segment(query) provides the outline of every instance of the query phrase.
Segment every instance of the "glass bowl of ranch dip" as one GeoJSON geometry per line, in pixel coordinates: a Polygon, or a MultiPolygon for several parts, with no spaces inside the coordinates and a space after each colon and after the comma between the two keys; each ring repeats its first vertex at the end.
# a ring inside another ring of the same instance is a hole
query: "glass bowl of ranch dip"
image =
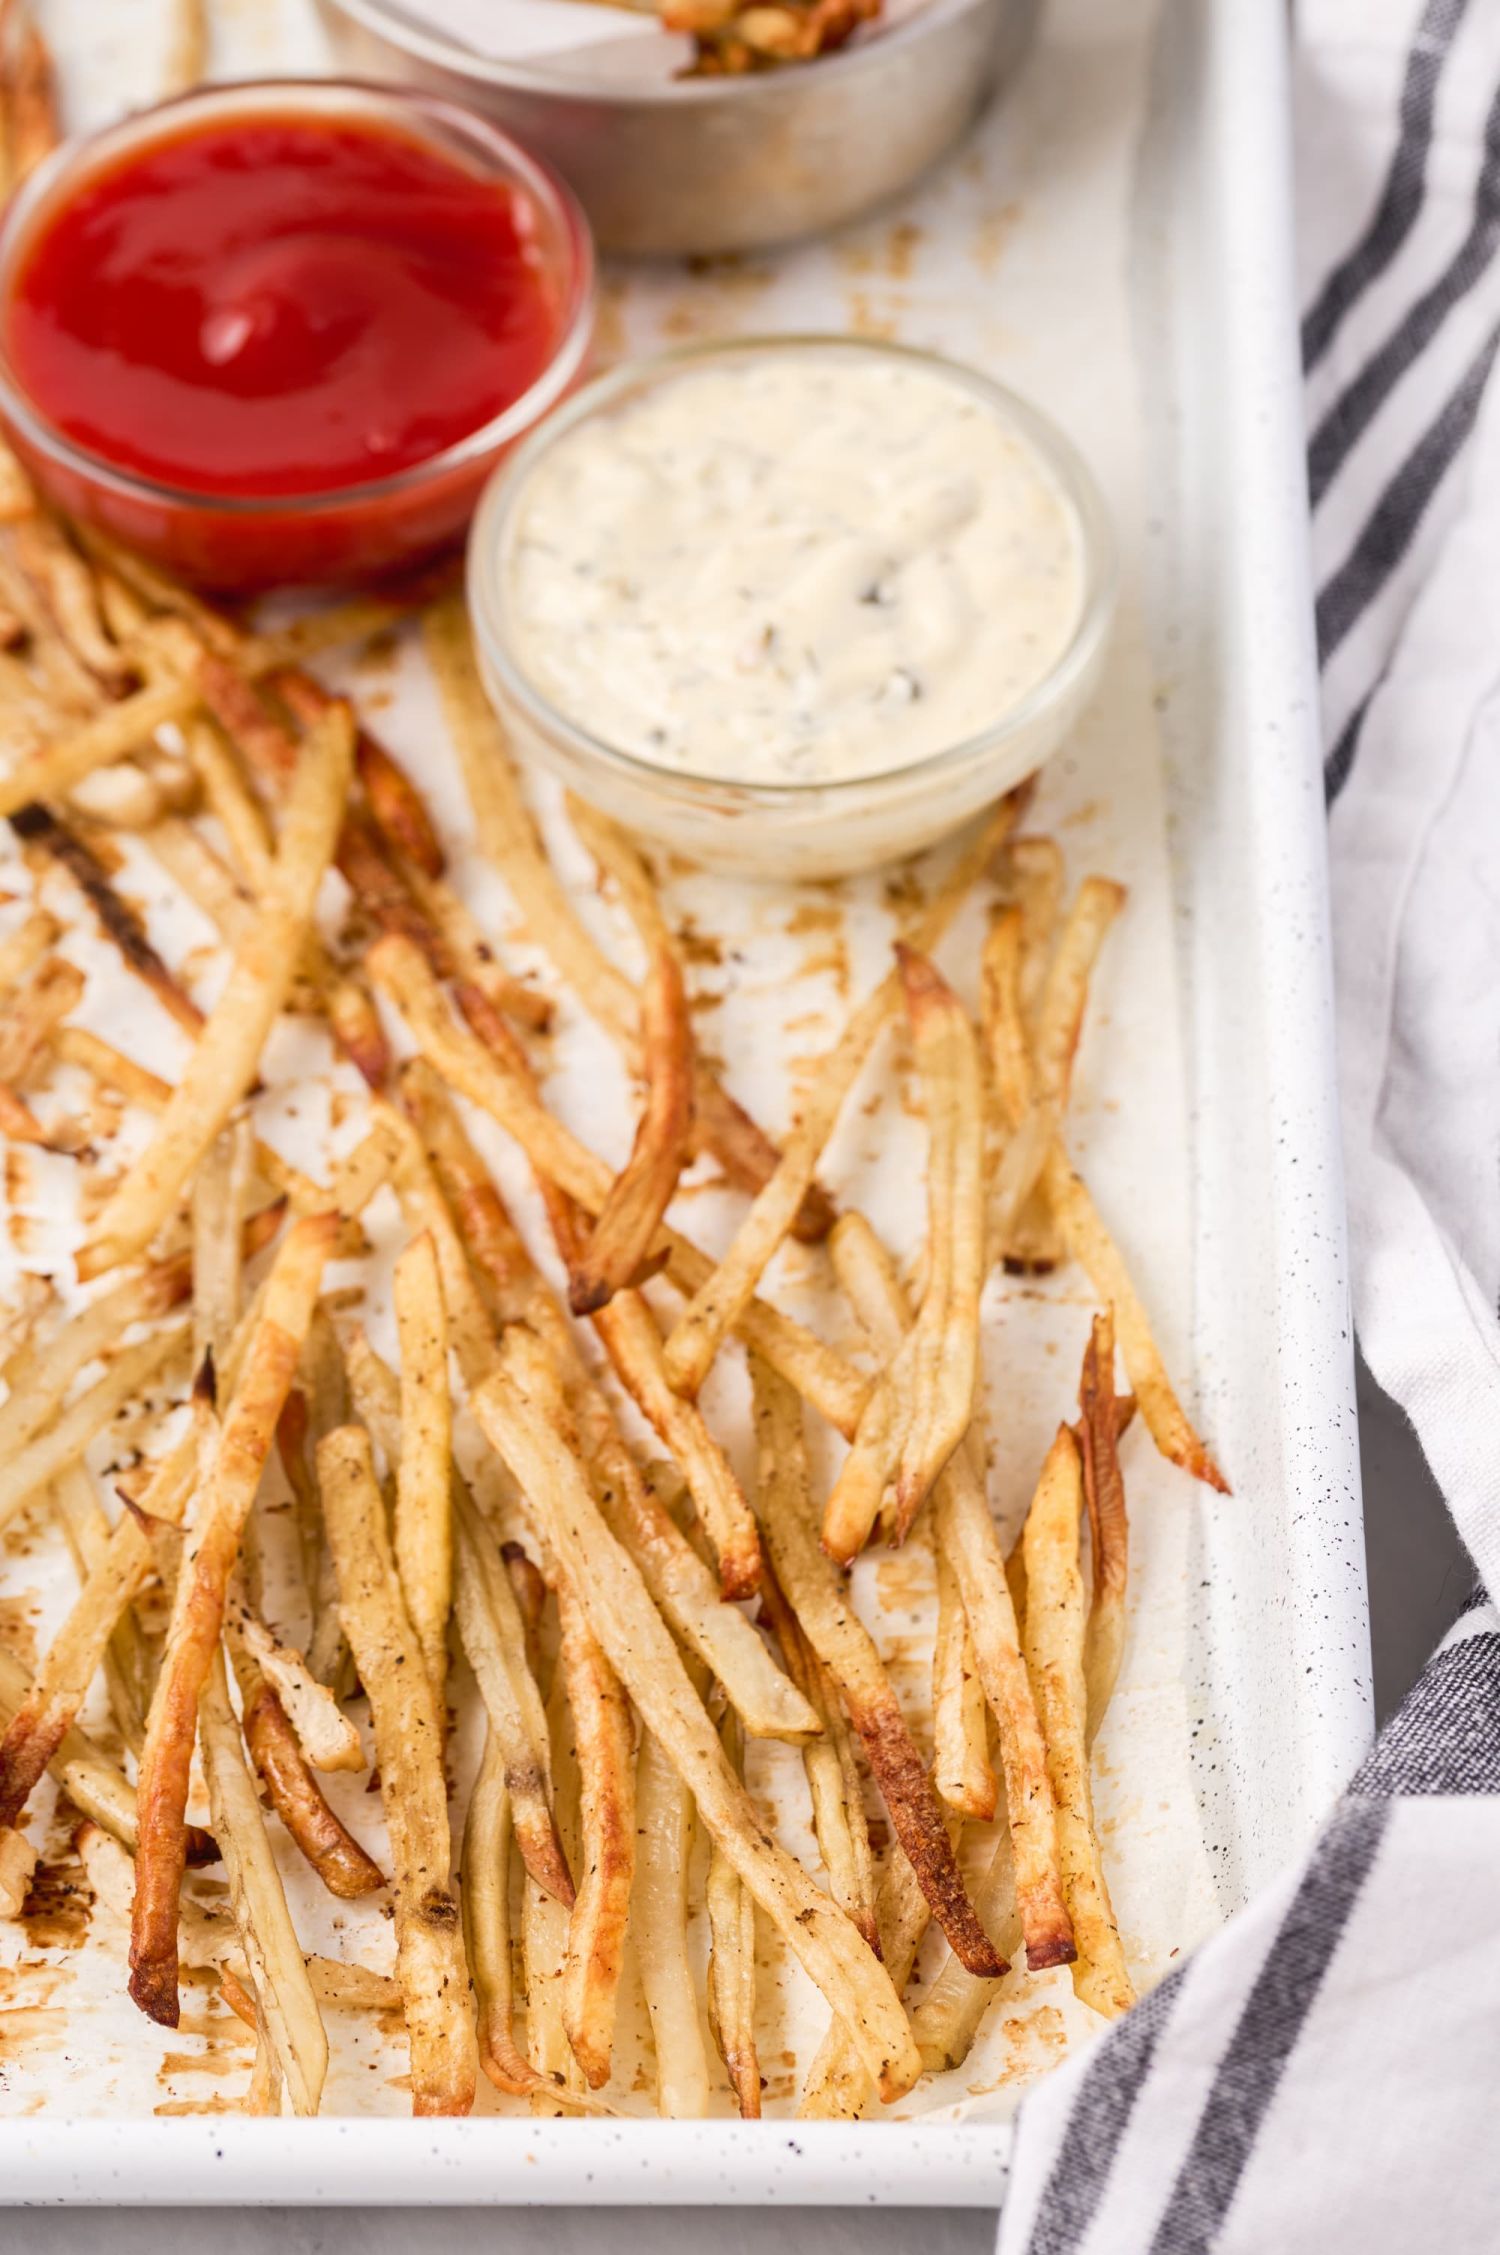
{"type": "Polygon", "coordinates": [[[550,765],[573,791],[630,827],[710,866],[782,879],[833,876],[913,853],[959,825],[1039,766],[1075,722],[1099,678],[1113,608],[1113,548],[1104,506],[1082,461],[1046,417],[984,376],[923,353],[860,340],[799,336],[690,347],[618,368],[579,392],[517,449],[484,492],[470,537],[467,590],[486,690],[521,749],[550,765]]]}

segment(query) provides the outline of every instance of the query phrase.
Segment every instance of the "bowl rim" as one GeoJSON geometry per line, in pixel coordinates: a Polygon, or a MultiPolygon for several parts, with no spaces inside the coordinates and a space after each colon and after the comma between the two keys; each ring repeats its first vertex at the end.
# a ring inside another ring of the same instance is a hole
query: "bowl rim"
{"type": "MultiPolygon", "coordinates": [[[[667,78],[658,84],[628,84],[583,69],[562,71],[515,60],[488,57],[439,30],[425,28],[388,0],[317,0],[321,7],[388,41],[401,52],[470,83],[568,99],[583,99],[625,107],[731,105],[785,99],[788,76],[800,76],[800,69],[751,72],[727,77],[667,78]]],[[[853,76],[914,43],[922,34],[985,6],[988,0],[922,0],[909,17],[812,61],[818,85],[853,76]]]]}
{"type": "Polygon", "coordinates": [[[447,95],[355,78],[276,74],[201,85],[61,144],[31,172],[0,215],[0,306],[6,298],[17,260],[54,199],[112,157],[170,133],[174,125],[200,116],[281,110],[364,116],[446,127],[464,144],[525,189],[550,218],[566,251],[567,269],[557,348],[535,381],[489,421],[441,450],[377,479],[295,493],[246,495],[183,487],[123,467],[61,429],[26,389],[6,352],[3,320],[0,324],[0,418],[12,425],[25,443],[61,467],[118,497],[186,514],[272,520],[359,509],[417,491],[484,459],[535,424],[571,388],[586,360],[593,334],[596,261],[592,233],[579,201],[561,177],[490,118],[447,95]]]}
{"type": "Polygon", "coordinates": [[[1059,427],[1023,396],[982,372],[924,348],[842,334],[800,331],[694,341],[623,362],[582,387],[496,467],[481,494],[467,537],[465,584],[471,625],[480,655],[506,696],[538,732],[564,741],[574,755],[642,785],[771,809],[805,808],[814,797],[841,800],[863,792],[893,792],[919,779],[935,779],[995,752],[1069,700],[1101,659],[1114,617],[1119,567],[1114,532],[1105,500],[1082,455],[1059,427]],[[510,649],[504,626],[509,610],[502,581],[508,527],[529,478],[548,450],[585,422],[630,395],[700,364],[807,350],[921,367],[979,396],[1030,443],[1072,508],[1079,528],[1083,584],[1077,619],[1065,648],[1037,684],[983,729],[898,766],[846,777],[772,783],[701,774],[656,763],[598,737],[558,709],[530,679],[510,649]]]}

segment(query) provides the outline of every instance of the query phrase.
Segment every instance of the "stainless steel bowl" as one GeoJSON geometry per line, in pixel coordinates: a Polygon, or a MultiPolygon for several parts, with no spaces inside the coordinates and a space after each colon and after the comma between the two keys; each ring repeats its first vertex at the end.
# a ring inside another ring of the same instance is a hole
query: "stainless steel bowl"
{"type": "Polygon", "coordinates": [[[627,38],[538,62],[497,62],[429,28],[389,0],[318,0],[341,67],[419,84],[482,108],[560,172],[583,203],[602,248],[637,254],[719,253],[754,249],[815,233],[856,217],[906,188],[958,139],[1025,49],[1039,0],[930,0],[910,17],[813,63],[741,78],[674,79],[682,45],[666,36],[627,38]]]}

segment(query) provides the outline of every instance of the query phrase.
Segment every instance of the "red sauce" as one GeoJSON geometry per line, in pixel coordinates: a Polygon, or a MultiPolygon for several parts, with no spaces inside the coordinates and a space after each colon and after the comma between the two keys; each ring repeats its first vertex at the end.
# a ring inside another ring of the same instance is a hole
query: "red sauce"
{"type": "Polygon", "coordinates": [[[376,125],[249,113],[153,138],[84,179],[40,225],[21,262],[4,315],[4,348],[21,386],[57,429],[112,464],[182,490],[238,497],[294,496],[360,485],[408,468],[481,428],[541,376],[558,342],[560,289],[538,246],[534,214],[525,193],[467,171],[424,142],[376,125]]]}

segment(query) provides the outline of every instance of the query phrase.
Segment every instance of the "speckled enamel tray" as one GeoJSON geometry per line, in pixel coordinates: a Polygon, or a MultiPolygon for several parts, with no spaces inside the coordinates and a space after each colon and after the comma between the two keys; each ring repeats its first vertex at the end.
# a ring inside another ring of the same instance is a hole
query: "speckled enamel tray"
{"type": "MultiPolygon", "coordinates": [[[[821,327],[906,337],[977,363],[1046,405],[1087,454],[1116,513],[1125,576],[1120,630],[1099,706],[1047,774],[1038,814],[1065,842],[1072,871],[1109,869],[1132,888],[1080,1067],[1076,1146],[1135,1263],[1167,1348],[1236,1491],[1217,1500],[1139,1450],[1130,1460],[1136,1578],[1126,1672],[1100,1748],[1099,1797],[1112,1882],[1134,1970],[1148,1984],[1302,1848],[1369,1736],[1368,1654],[1329,993],[1326,898],[1290,253],[1283,27],[1278,9],[1188,0],[1053,0],[1035,50],[1003,105],[919,196],[881,221],[773,260],[623,271],[608,279],[602,330],[610,354],[689,334],[821,327]]],[[[1010,2112],[1028,2081],[1097,2028],[1057,1976],[1001,1999],[969,2065],[858,2128],[791,2120],[808,2005],[767,1978],[767,2121],[539,2123],[518,2115],[416,2124],[383,2053],[344,2060],[318,2123],[266,2122],[203,2106],[208,2060],[161,2044],[119,2000],[119,1943],[67,1919],[0,1953],[0,2198],[76,2202],[866,2202],[994,2205],[1003,2193],[1010,2112]]],[[[677,906],[729,942],[707,980],[724,1053],[751,1060],[772,1128],[784,1123],[797,1071],[883,956],[880,887],[854,887],[811,922],[795,898],[683,880],[677,906]]],[[[1014,1514],[1071,1387],[1087,1300],[1063,1281],[1050,1290],[995,1287],[988,1342],[997,1509],[1014,1514]]],[[[834,1160],[904,1250],[920,1230],[920,1151],[894,1102],[843,1133],[834,1160]]],[[[80,121],[148,95],[154,0],[134,0],[80,37],[74,91],[80,121]]],[[[316,34],[300,0],[218,10],[223,67],[240,72],[312,61],[316,34]]],[[[871,1561],[859,1588],[905,1686],[915,1675],[901,1638],[923,1594],[895,1562],[871,1561]]],[[[392,676],[381,721],[397,751],[425,761],[434,738],[429,690],[408,664],[392,676]]],[[[553,1100],[600,1134],[594,1066],[584,1048],[559,1056],[553,1100]]],[[[449,835],[462,833],[462,804],[437,753],[427,780],[449,835]]],[[[709,1236],[724,1226],[704,1199],[692,1219],[709,1236]]]]}

